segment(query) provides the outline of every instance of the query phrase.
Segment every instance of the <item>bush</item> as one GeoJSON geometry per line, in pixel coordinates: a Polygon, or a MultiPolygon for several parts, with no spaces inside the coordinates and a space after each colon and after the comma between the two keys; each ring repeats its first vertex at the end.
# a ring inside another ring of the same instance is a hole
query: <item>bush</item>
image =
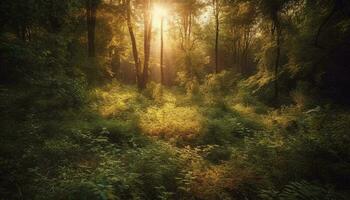
{"type": "Polygon", "coordinates": [[[218,74],[213,74],[207,75],[203,84],[200,88],[200,90],[204,95],[207,103],[211,104],[222,103],[223,100],[224,102],[224,97],[231,92],[233,92],[238,80],[238,77],[233,75],[233,73],[228,71],[223,71],[218,74]]]}
{"type": "Polygon", "coordinates": [[[231,144],[241,139],[245,136],[249,135],[251,132],[251,130],[247,128],[241,123],[237,117],[227,114],[226,113],[222,118],[216,119],[210,119],[207,121],[207,125],[206,130],[202,136],[201,137],[201,143],[207,144],[211,144],[224,145],[231,144]]]}

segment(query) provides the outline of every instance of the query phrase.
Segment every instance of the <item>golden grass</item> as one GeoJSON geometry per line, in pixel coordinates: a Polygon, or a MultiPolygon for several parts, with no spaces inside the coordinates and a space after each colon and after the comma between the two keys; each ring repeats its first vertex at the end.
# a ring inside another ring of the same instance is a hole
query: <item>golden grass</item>
{"type": "Polygon", "coordinates": [[[197,135],[201,132],[202,128],[202,117],[198,110],[194,107],[177,107],[172,103],[166,103],[162,106],[154,106],[150,107],[144,112],[140,114],[140,126],[143,132],[147,135],[156,136],[167,139],[180,137],[184,139],[188,139],[193,137],[197,135]]]}
{"type": "Polygon", "coordinates": [[[126,111],[132,109],[139,94],[137,92],[134,88],[124,87],[116,83],[111,83],[111,84],[101,89],[97,89],[94,91],[94,95],[98,98],[96,107],[99,113],[104,117],[108,117],[117,116],[122,114],[126,111]]]}

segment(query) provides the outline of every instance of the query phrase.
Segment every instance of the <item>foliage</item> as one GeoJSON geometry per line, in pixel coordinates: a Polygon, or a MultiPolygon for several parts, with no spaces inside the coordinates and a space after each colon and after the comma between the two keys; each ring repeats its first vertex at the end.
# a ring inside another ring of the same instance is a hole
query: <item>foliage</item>
{"type": "Polygon", "coordinates": [[[293,182],[287,185],[279,192],[272,190],[265,190],[261,191],[260,197],[263,199],[279,199],[283,200],[304,199],[320,199],[318,200],[327,199],[345,199],[339,195],[335,193],[330,189],[328,189],[314,185],[304,181],[299,181],[301,182],[293,182]]]}
{"type": "Polygon", "coordinates": [[[149,107],[144,113],[140,113],[140,126],[144,133],[151,136],[156,136],[167,139],[173,138],[174,139],[178,138],[186,140],[186,139],[190,139],[201,133],[202,127],[201,120],[202,122],[202,116],[195,107],[178,107],[175,105],[170,103],[166,103],[162,106],[158,107],[149,107]]]}
{"type": "Polygon", "coordinates": [[[159,30],[155,15],[145,20],[151,13],[151,6],[144,6],[147,1],[93,1],[97,6],[96,21],[87,21],[87,0],[2,0],[0,7],[0,198],[13,199],[105,199],[117,200],[132,199],[196,199],[201,200],[232,199],[348,199],[350,183],[350,128],[349,93],[349,73],[350,3],[344,0],[301,0],[285,1],[279,0],[259,1],[245,0],[217,1],[219,16],[219,71],[213,75],[214,64],[215,31],[212,1],[193,0],[163,1],[171,13],[165,19],[164,65],[166,84],[159,84],[158,44],[159,30]],[[135,67],[132,46],[128,41],[132,28],[136,37],[135,42],[147,55],[140,53],[139,60],[146,60],[150,56],[149,69],[135,67]],[[131,4],[131,22],[126,23],[126,2],[131,4]],[[96,57],[88,57],[88,48],[92,43],[96,48],[96,57]],[[144,81],[134,76],[138,70],[144,71],[144,81]],[[141,29],[152,24],[154,29],[145,32],[141,29]],[[96,25],[94,32],[90,27],[91,23],[96,25]],[[152,35],[147,39],[138,36],[152,35]],[[278,99],[274,94],[279,91],[278,99]],[[153,50],[147,51],[149,45],[153,50]]]}

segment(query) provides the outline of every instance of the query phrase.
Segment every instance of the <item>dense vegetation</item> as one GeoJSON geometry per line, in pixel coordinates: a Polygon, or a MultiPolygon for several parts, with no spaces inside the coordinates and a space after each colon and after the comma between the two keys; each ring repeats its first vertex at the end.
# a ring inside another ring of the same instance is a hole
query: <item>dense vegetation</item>
{"type": "Polygon", "coordinates": [[[307,200],[344,200],[350,198],[350,92],[350,2],[344,0],[103,0],[1,0],[0,8],[0,199],[111,199],[193,199],[214,200],[218,199],[307,200]]]}

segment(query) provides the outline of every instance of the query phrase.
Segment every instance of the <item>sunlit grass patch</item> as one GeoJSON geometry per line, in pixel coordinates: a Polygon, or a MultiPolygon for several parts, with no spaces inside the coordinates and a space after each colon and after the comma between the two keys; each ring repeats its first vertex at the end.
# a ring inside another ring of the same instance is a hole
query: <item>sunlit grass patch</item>
{"type": "Polygon", "coordinates": [[[93,105],[102,116],[107,117],[117,117],[123,115],[128,112],[132,112],[143,106],[143,105],[148,103],[145,99],[140,100],[142,97],[135,88],[121,85],[117,83],[112,83],[101,89],[97,89],[94,91],[94,95],[97,99],[95,104],[93,105]]]}
{"type": "Polygon", "coordinates": [[[251,105],[244,105],[240,103],[231,106],[232,109],[236,111],[242,116],[258,124],[262,125],[266,129],[270,129],[275,127],[282,128],[286,128],[292,124],[296,119],[297,121],[297,117],[300,116],[301,112],[297,111],[296,108],[292,107],[277,109],[271,109],[263,113],[259,113],[259,107],[258,107],[251,105]]]}
{"type": "MultiPolygon", "coordinates": [[[[124,94],[117,95],[117,97],[109,104],[101,106],[99,110],[102,115],[105,116],[113,116],[117,115],[122,112],[127,110],[129,108],[128,101],[134,97],[132,94],[128,93],[124,94]]],[[[105,96],[104,94],[103,96],[105,96]]],[[[104,99],[106,99],[105,97],[104,99]]]]}
{"type": "Polygon", "coordinates": [[[269,112],[265,115],[264,114],[262,118],[262,122],[266,127],[270,128],[276,126],[280,128],[287,128],[293,124],[294,123],[296,123],[296,121],[302,114],[302,112],[295,106],[290,106],[288,107],[283,107],[279,109],[273,110],[269,112]]]}
{"type": "Polygon", "coordinates": [[[234,110],[238,112],[243,115],[248,116],[252,118],[257,118],[260,116],[256,113],[256,109],[252,106],[244,105],[240,103],[236,104],[230,107],[234,110]]]}
{"type": "Polygon", "coordinates": [[[248,169],[240,168],[240,167],[228,164],[221,164],[223,165],[212,166],[205,168],[207,169],[195,171],[193,174],[194,178],[191,185],[192,191],[195,195],[201,199],[228,199],[230,195],[228,194],[237,193],[251,183],[256,182],[257,177],[248,169]]]}
{"type": "Polygon", "coordinates": [[[172,103],[167,103],[162,106],[156,106],[150,107],[144,112],[140,113],[140,126],[144,133],[148,135],[155,136],[168,139],[173,138],[179,138],[188,139],[193,137],[197,135],[201,132],[202,128],[202,116],[195,107],[177,107],[172,103]]]}
{"type": "Polygon", "coordinates": [[[184,167],[182,171],[182,178],[179,182],[182,190],[183,190],[199,199],[232,199],[232,194],[239,196],[239,190],[249,190],[247,186],[256,183],[258,179],[257,175],[252,170],[247,167],[243,167],[238,164],[237,160],[231,160],[217,165],[213,165],[201,156],[210,152],[213,146],[203,146],[199,148],[194,148],[186,147],[181,149],[179,158],[184,161],[184,167]]]}

